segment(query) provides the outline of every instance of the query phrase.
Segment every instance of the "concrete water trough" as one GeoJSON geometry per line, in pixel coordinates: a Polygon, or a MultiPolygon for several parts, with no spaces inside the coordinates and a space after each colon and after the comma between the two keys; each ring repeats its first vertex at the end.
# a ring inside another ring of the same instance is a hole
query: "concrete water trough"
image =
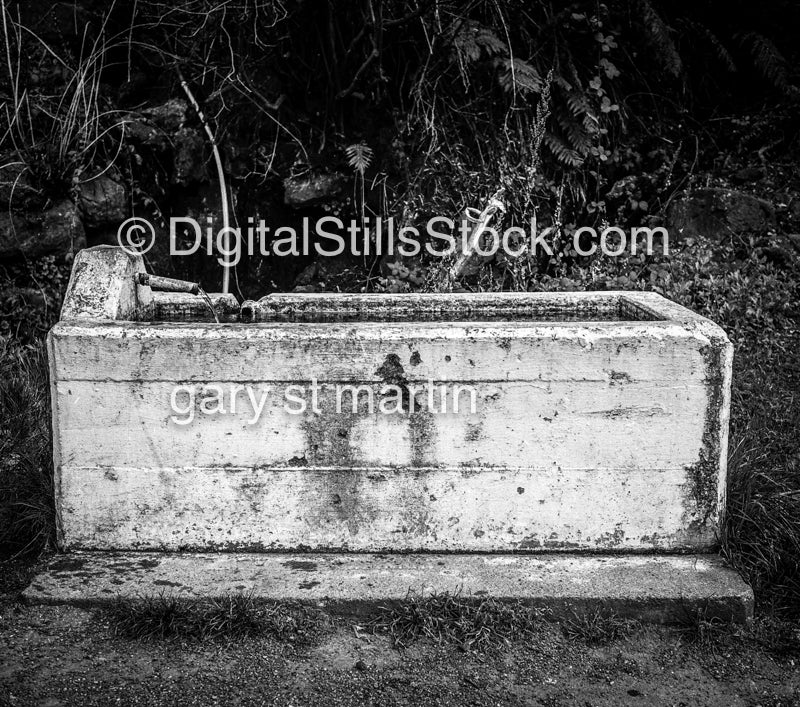
{"type": "MultiPolygon", "coordinates": [[[[732,348],[724,332],[712,322],[651,292],[391,295],[286,294],[237,305],[231,297],[213,296],[219,323],[195,295],[163,295],[141,284],[142,260],[110,247],[79,253],[61,317],[48,338],[51,366],[59,544],[67,551],[240,553],[434,553],[445,568],[455,552],[536,556],[537,567],[553,556],[565,568],[564,553],[584,552],[604,563],[606,555],[710,553],[716,546],[724,505],[732,348]]],[[[708,554],[704,578],[722,573],[734,586],[739,618],[751,611],[750,591],[708,554]]],[[[665,577],[697,571],[692,565],[658,565],[665,577]]],[[[513,561],[525,587],[536,585],[534,570],[513,561]]],[[[635,572],[655,578],[645,559],[635,572]]],[[[576,573],[555,582],[577,585],[576,573]]]]}
{"type": "Polygon", "coordinates": [[[142,265],[119,249],[84,251],[78,259],[62,317],[50,334],[60,541],[66,549],[400,551],[709,550],[714,544],[724,503],[731,347],[723,331],[711,322],[653,293],[478,294],[434,295],[277,295],[242,306],[242,315],[218,324],[200,306],[172,309],[167,321],[154,321],[153,293],[130,276],[142,265]]]}

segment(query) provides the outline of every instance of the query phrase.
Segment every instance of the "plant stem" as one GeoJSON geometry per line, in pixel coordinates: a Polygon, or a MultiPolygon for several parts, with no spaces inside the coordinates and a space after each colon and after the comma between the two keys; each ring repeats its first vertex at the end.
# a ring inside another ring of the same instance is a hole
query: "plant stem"
{"type": "MultiPolygon", "coordinates": [[[[229,241],[230,233],[228,203],[228,192],[221,158],[214,135],[199,105],[179,68],[177,72],[182,87],[202,123],[209,140],[217,169],[222,210],[223,226],[223,232],[225,236],[225,252],[230,254],[229,241]]],[[[230,288],[230,271],[231,265],[227,263],[223,266],[222,293],[227,294],[230,288]]]]}

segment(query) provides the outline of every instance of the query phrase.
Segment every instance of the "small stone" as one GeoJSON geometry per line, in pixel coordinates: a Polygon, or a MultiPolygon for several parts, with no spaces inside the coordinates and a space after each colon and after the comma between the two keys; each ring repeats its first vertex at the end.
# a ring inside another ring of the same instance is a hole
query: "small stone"
{"type": "Polygon", "coordinates": [[[311,285],[318,273],[318,264],[315,262],[305,268],[297,277],[294,283],[295,286],[302,286],[311,285]]]}
{"type": "Polygon", "coordinates": [[[321,202],[338,195],[343,191],[347,179],[340,173],[320,173],[298,177],[292,177],[284,180],[284,202],[288,205],[297,207],[321,202]]]}
{"type": "Polygon", "coordinates": [[[126,190],[123,185],[104,174],[90,179],[82,183],[79,190],[79,203],[81,215],[85,225],[91,228],[95,228],[110,224],[119,224],[128,216],[128,202],[126,190]]]}
{"type": "Polygon", "coordinates": [[[186,121],[188,108],[187,104],[179,99],[173,99],[161,105],[146,109],[138,113],[130,113],[126,119],[126,133],[135,142],[160,151],[170,150],[172,136],[179,131],[186,121]]]}
{"type": "Polygon", "coordinates": [[[184,124],[187,118],[188,104],[182,99],[170,99],[162,105],[147,109],[143,111],[143,115],[152,123],[163,130],[169,133],[174,133],[184,124]]]}
{"type": "Polygon", "coordinates": [[[367,664],[362,660],[358,660],[355,664],[355,668],[359,671],[361,672],[365,672],[369,669],[368,668],[367,664]]]}

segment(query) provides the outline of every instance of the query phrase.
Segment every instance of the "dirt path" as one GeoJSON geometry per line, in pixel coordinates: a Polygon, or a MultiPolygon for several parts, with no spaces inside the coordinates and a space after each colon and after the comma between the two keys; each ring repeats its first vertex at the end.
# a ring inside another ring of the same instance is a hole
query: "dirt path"
{"type": "Polygon", "coordinates": [[[0,605],[0,705],[55,707],[62,705],[503,705],[761,705],[770,707],[800,705],[800,676],[796,659],[781,658],[759,649],[753,641],[726,634],[700,646],[689,646],[675,630],[647,626],[604,647],[590,647],[579,641],[568,640],[557,625],[545,624],[528,645],[514,645],[489,656],[418,642],[403,652],[393,649],[388,639],[362,632],[353,620],[338,620],[314,647],[297,647],[270,639],[245,639],[224,643],[184,645],[173,641],[139,641],[114,637],[110,626],[94,612],[70,607],[25,607],[11,601],[0,605]]]}

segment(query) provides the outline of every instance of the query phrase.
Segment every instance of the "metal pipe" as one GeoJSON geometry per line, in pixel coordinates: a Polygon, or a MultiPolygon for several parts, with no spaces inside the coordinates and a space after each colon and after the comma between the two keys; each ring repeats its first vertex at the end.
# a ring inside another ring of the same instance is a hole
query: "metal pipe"
{"type": "Polygon", "coordinates": [[[487,205],[481,213],[476,208],[466,208],[465,219],[474,224],[464,250],[459,256],[450,271],[451,280],[457,282],[463,277],[474,273],[487,258],[481,255],[479,250],[480,242],[492,219],[498,212],[505,213],[506,208],[502,198],[505,191],[501,188],[496,194],[491,197],[487,205]]]}
{"type": "Polygon", "coordinates": [[[196,283],[170,278],[152,275],[148,273],[140,272],[136,274],[136,283],[140,285],[148,286],[155,290],[171,292],[183,292],[195,295],[200,294],[200,286],[196,283]]]}

